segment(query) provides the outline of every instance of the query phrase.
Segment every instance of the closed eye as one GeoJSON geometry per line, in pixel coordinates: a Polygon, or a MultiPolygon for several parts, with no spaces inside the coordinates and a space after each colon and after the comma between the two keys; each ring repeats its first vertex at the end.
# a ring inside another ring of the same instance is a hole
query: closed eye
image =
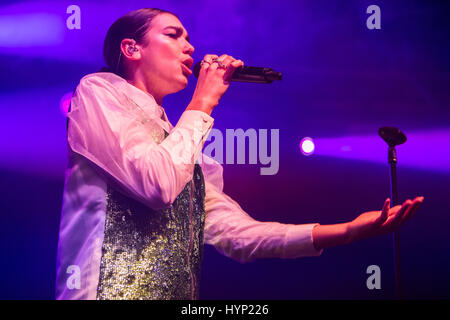
{"type": "MultiPolygon", "coordinates": [[[[175,26],[167,26],[167,27],[163,29],[172,29],[176,31],[176,34],[166,34],[169,36],[173,38],[176,38],[182,35],[183,33],[184,32],[182,28],[175,26]]],[[[186,41],[190,43],[190,38],[187,34],[186,39],[186,41]]]]}

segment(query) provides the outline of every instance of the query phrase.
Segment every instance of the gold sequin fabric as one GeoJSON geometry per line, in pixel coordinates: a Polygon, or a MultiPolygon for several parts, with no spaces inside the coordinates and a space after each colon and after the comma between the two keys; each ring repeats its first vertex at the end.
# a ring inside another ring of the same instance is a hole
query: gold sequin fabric
{"type": "Polygon", "coordinates": [[[108,184],[107,191],[107,204],[99,281],[97,292],[97,299],[142,299],[163,300],[174,299],[178,300],[193,299],[199,299],[199,284],[203,254],[204,223],[205,215],[204,207],[205,189],[203,173],[199,164],[195,164],[193,178],[185,187],[170,207],[162,210],[153,210],[142,203],[127,196],[118,191],[112,184],[108,184]]]}

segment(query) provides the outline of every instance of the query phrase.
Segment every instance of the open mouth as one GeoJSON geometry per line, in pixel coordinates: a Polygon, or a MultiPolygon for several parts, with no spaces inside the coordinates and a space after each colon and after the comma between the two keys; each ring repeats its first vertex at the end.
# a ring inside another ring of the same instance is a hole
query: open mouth
{"type": "Polygon", "coordinates": [[[188,78],[191,74],[192,76],[192,72],[186,65],[182,64],[183,74],[187,76],[188,78]]]}

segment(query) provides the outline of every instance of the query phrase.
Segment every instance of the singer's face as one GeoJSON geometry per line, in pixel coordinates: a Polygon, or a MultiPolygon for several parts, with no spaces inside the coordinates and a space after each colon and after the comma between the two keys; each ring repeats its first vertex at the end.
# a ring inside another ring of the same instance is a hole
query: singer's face
{"type": "Polygon", "coordinates": [[[193,61],[191,57],[194,51],[194,47],[189,42],[189,38],[187,32],[179,20],[173,15],[167,13],[163,13],[156,16],[153,20],[146,35],[147,45],[142,48],[142,56],[140,66],[143,70],[147,81],[160,95],[164,96],[171,93],[177,92],[185,88],[188,82],[188,77],[193,73],[189,70],[192,69],[193,61]]]}

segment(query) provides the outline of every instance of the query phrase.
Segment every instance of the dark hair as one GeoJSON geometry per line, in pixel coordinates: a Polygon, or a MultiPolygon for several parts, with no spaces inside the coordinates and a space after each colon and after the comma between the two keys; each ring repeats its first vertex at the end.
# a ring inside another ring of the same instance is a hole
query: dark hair
{"type": "Polygon", "coordinates": [[[145,46],[147,45],[145,37],[153,19],[158,15],[162,13],[168,13],[173,15],[178,18],[177,15],[168,11],[156,8],[144,8],[132,11],[121,17],[112,24],[107,33],[104,41],[103,54],[107,67],[103,67],[99,72],[111,72],[123,77],[125,74],[123,59],[121,59],[122,53],[120,48],[122,40],[126,38],[134,39],[136,43],[145,46]]]}

